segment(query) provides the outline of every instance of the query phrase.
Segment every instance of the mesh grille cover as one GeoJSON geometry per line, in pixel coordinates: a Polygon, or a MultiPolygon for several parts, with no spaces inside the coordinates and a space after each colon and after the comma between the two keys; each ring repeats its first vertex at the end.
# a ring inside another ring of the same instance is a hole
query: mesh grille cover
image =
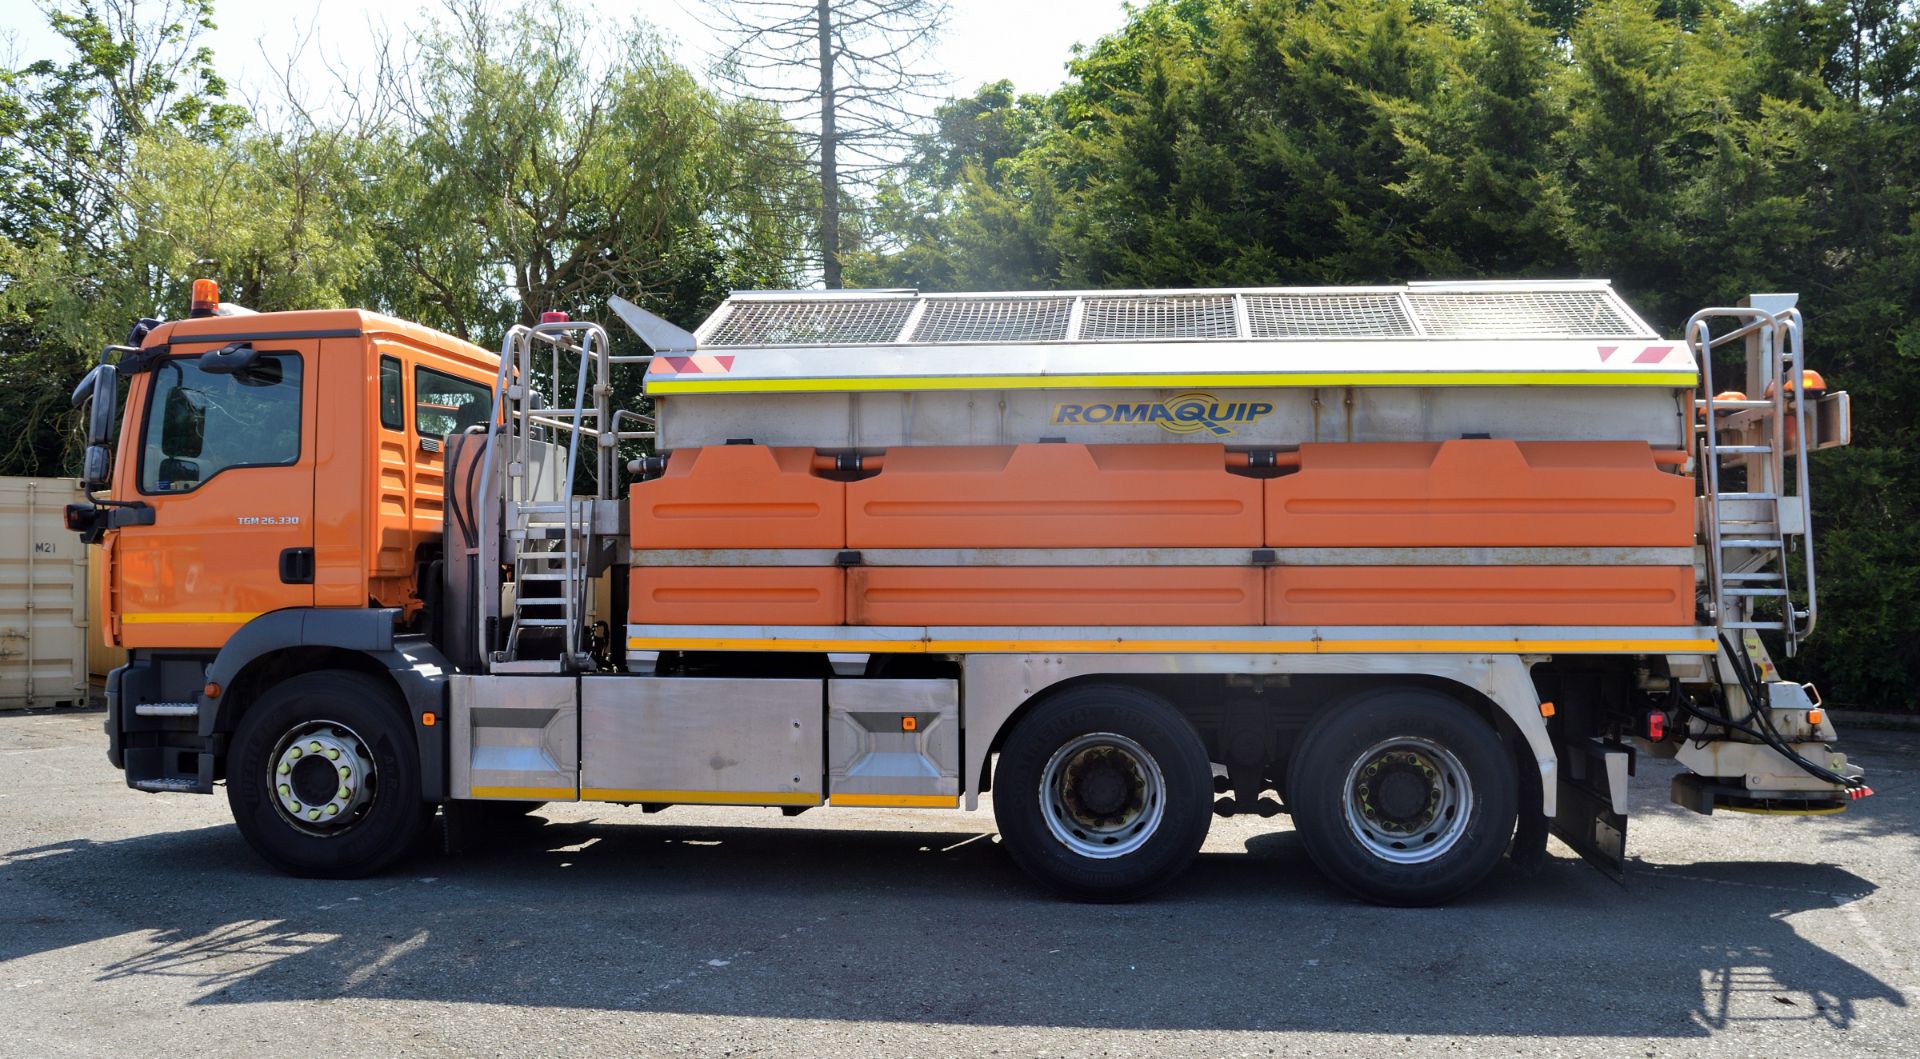
{"type": "Polygon", "coordinates": [[[913,297],[892,298],[829,299],[821,298],[786,301],[738,301],[716,331],[702,342],[703,347],[860,344],[892,343],[898,336],[914,305],[913,297]]]}
{"type": "Polygon", "coordinates": [[[1150,296],[1092,297],[1086,298],[1080,338],[1086,340],[1233,338],[1237,335],[1233,298],[1229,295],[1211,296],[1154,295],[1150,296]]]}
{"type": "Polygon", "coordinates": [[[1607,289],[1544,285],[1531,291],[1504,284],[1483,289],[1374,288],[1343,291],[1322,289],[1185,292],[1003,294],[823,293],[734,298],[701,342],[703,348],[976,343],[1050,343],[1067,341],[1075,312],[1079,312],[1078,341],[1392,339],[1655,337],[1607,289]],[[901,334],[912,319],[912,333],[901,334]]]}
{"type": "Polygon", "coordinates": [[[990,299],[930,298],[911,338],[915,342],[1023,342],[1060,341],[1066,338],[1073,301],[1072,297],[990,299]]]}
{"type": "Polygon", "coordinates": [[[1635,325],[1619,313],[1609,296],[1601,291],[1540,291],[1532,292],[1409,292],[1407,297],[1423,329],[1432,336],[1492,335],[1539,336],[1547,335],[1610,336],[1636,333],[1635,325]]]}
{"type": "Polygon", "coordinates": [[[1326,294],[1269,295],[1251,294],[1246,296],[1251,338],[1411,336],[1416,333],[1397,294],[1326,294]]]}

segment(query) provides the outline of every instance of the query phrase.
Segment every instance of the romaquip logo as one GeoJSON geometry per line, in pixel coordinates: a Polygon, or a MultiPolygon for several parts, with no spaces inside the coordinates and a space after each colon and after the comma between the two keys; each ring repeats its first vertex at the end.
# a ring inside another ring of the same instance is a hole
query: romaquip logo
{"type": "Polygon", "coordinates": [[[1222,402],[1209,393],[1187,393],[1157,402],[1080,404],[1062,403],[1054,406],[1051,423],[1063,426],[1144,423],[1154,423],[1170,433],[1185,434],[1205,431],[1217,436],[1232,435],[1234,425],[1250,424],[1273,411],[1272,403],[1258,401],[1222,402]]]}

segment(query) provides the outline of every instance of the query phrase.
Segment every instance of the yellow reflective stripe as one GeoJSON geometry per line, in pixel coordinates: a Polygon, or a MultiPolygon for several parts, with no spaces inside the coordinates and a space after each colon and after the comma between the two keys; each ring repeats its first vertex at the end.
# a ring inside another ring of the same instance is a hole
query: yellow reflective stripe
{"type": "Polygon", "coordinates": [[[649,376],[644,389],[651,394],[914,391],[1093,388],[1110,389],[1391,386],[1652,386],[1689,388],[1698,384],[1695,372],[1606,372],[1544,371],[1540,372],[1408,372],[1152,375],[1145,374],[1002,376],[934,376],[870,378],[752,379],[723,375],[649,376]]]}
{"type": "Polygon", "coordinates": [[[470,789],[471,797],[479,799],[530,800],[549,801],[564,800],[571,801],[576,799],[576,791],[570,787],[557,787],[475,786],[470,789]]]}
{"type": "Polygon", "coordinates": [[[873,794],[867,793],[837,793],[830,796],[829,804],[834,806],[865,807],[953,808],[958,806],[958,795],[873,794]]]}
{"type": "Polygon", "coordinates": [[[688,638],[634,637],[627,640],[629,650],[690,651],[756,651],[935,654],[993,653],[1236,653],[1300,654],[1405,653],[1635,653],[1714,653],[1717,644],[1708,639],[1642,640],[1335,640],[1286,641],[1246,640],[915,640],[688,638]]]}
{"type": "Polygon", "coordinates": [[[244,624],[265,612],[181,612],[177,613],[125,613],[119,619],[125,624],[244,624]]]}
{"type": "Polygon", "coordinates": [[[812,806],[820,804],[820,798],[817,794],[805,792],[774,792],[583,788],[580,793],[582,800],[634,802],[668,802],[684,804],[771,805],[797,805],[812,806]]]}

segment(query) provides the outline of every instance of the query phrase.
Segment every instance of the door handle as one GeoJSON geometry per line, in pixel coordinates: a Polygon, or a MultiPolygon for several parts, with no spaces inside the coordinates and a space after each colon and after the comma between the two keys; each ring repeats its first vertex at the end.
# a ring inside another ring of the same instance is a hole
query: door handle
{"type": "Polygon", "coordinates": [[[285,584],[313,584],[315,573],[315,561],[314,550],[309,547],[284,549],[279,555],[279,566],[280,580],[285,584]]]}

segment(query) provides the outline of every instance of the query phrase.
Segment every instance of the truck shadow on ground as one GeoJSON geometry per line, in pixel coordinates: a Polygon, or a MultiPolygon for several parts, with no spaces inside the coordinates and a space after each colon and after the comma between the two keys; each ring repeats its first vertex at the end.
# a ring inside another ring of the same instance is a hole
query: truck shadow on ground
{"type": "Polygon", "coordinates": [[[284,879],[257,864],[231,827],[208,827],[116,842],[58,844],[0,854],[0,962],[116,938],[99,980],[142,980],[201,1004],[347,998],[467,1002],[730,1016],[955,1024],[1484,1035],[1699,1037],[1729,1028],[1791,1019],[1850,1027],[1863,1003],[1907,1004],[1896,988],[1801,934],[1789,917],[1834,910],[1875,891],[1875,885],[1831,864],[1715,863],[1642,869],[1625,889],[1562,857],[1526,879],[1505,870],[1469,898],[1443,909],[1386,909],[1355,903],[1318,875],[1290,831],[1255,837],[1244,853],[1208,854],[1167,894],[1132,905],[1100,906],[1060,902],[1034,891],[985,832],[827,830],[797,822],[731,827],[688,826],[612,808],[592,822],[531,821],[498,834],[488,850],[456,859],[423,855],[383,878],[337,883],[284,879]]]}

